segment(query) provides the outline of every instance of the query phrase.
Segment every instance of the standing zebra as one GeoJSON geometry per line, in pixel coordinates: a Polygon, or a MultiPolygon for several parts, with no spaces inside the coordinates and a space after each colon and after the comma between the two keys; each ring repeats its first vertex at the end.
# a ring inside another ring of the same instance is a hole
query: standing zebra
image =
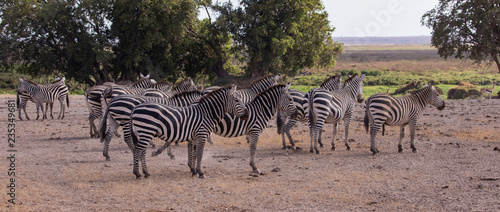
{"type": "Polygon", "coordinates": [[[415,132],[419,116],[428,104],[435,106],[439,110],[444,110],[445,104],[435,87],[430,84],[425,86],[425,88],[419,90],[408,96],[396,97],[383,93],[377,93],[368,98],[366,102],[366,108],[364,121],[364,125],[367,133],[370,127],[371,145],[370,149],[373,154],[378,154],[379,152],[376,146],[375,137],[378,132],[383,125],[396,126],[400,126],[400,137],[398,147],[398,152],[403,152],[402,141],[404,136],[405,126],[409,124],[410,128],[411,147],[413,152],[417,152],[414,142],[415,132]]]}
{"type": "Polygon", "coordinates": [[[47,119],[47,112],[50,105],[51,114],[50,114],[53,120],[52,110],[55,99],[59,100],[61,108],[58,119],[63,119],[65,111],[64,100],[66,100],[67,105],[69,108],[69,104],[68,87],[63,83],[65,79],[64,77],[58,81],[63,81],[52,84],[40,85],[36,83],[27,80],[19,79],[21,83],[18,87],[17,93],[24,93],[31,96],[32,101],[33,99],[37,106],[37,120],[39,117],[39,108],[41,108],[42,115],[42,120],[47,119]],[[43,103],[46,103],[46,110],[44,111],[43,103]]]}
{"type": "MultiPolygon", "coordinates": [[[[117,134],[117,130],[121,125],[123,128],[124,136],[124,140],[131,150],[133,150],[133,144],[130,135],[130,116],[134,108],[138,105],[145,102],[154,102],[166,105],[181,107],[185,107],[199,100],[201,96],[201,91],[193,91],[189,92],[179,93],[170,98],[147,97],[145,96],[130,95],[126,94],[115,97],[111,99],[103,114],[104,114],[100,124],[100,133],[101,143],[104,142],[103,156],[106,157],[106,160],[110,160],[109,153],[108,155],[109,144],[113,134],[117,134]],[[107,123],[109,123],[109,127],[107,127],[107,123]]],[[[169,155],[172,159],[175,158],[171,153],[169,148],[169,155]]],[[[151,140],[151,144],[154,145],[152,142],[151,140]]]]}
{"type": "MultiPolygon", "coordinates": [[[[262,92],[255,97],[253,101],[249,102],[246,106],[248,110],[248,119],[244,120],[232,114],[226,114],[222,120],[216,125],[214,132],[216,134],[225,137],[237,137],[245,135],[247,140],[250,144],[250,165],[255,173],[260,174],[259,170],[256,166],[254,161],[258,140],[261,133],[266,129],[268,122],[278,109],[293,117],[296,115],[297,110],[290,95],[289,90],[290,84],[285,85],[276,85],[262,92]]],[[[156,153],[159,153],[163,150],[159,149],[156,153]]]]}
{"type": "MultiPolygon", "coordinates": [[[[103,108],[102,106],[103,94],[107,88],[117,85],[113,83],[105,83],[102,85],[94,86],[86,90],[84,94],[89,112],[89,116],[90,134],[91,137],[98,137],[99,135],[96,125],[94,124],[94,120],[101,118],[103,108]]],[[[140,87],[147,88],[155,84],[155,80],[149,79],[149,74],[145,76],[141,75],[141,79],[129,86],[132,87],[140,87]]]]}
{"type": "Polygon", "coordinates": [[[338,123],[342,120],[344,120],[345,126],[345,144],[348,150],[350,150],[348,139],[349,126],[355,106],[356,98],[360,104],[363,100],[363,81],[365,74],[358,76],[356,74],[345,81],[343,88],[332,92],[322,88],[316,88],[309,91],[304,97],[304,101],[306,101],[304,109],[306,114],[309,118],[309,122],[311,141],[310,152],[313,153],[313,142],[314,144],[314,149],[318,155],[320,152],[318,148],[318,133],[322,130],[324,123],[334,123],[332,142],[332,150],[335,150],[334,139],[337,131],[338,123]]]}
{"type": "MultiPolygon", "coordinates": [[[[22,120],[22,114],[21,110],[23,110],[25,114],[26,119],[29,120],[28,114],[27,114],[26,110],[27,102],[30,101],[35,102],[32,96],[25,92],[21,92],[17,91],[16,94],[16,104],[18,107],[18,109],[19,119],[22,120]]],[[[64,86],[65,77],[61,78],[56,77],[56,80],[50,84],[54,85],[57,84],[63,84],[64,86]]]]}
{"type": "MultiPolygon", "coordinates": [[[[286,121],[287,117],[282,115],[279,110],[276,120],[277,122],[277,126],[278,134],[282,134],[282,141],[283,149],[287,149],[286,145],[285,132],[287,136],[293,149],[296,149],[295,144],[292,138],[290,131],[297,122],[307,122],[309,117],[305,116],[304,107],[304,96],[306,93],[294,89],[290,89],[290,93],[293,99],[294,103],[297,108],[297,116],[294,118],[289,117],[288,121],[284,127],[283,125],[286,121]]],[[[328,78],[322,83],[320,87],[330,91],[332,91],[340,89],[342,85],[341,79],[341,75],[335,75],[337,76],[332,76],[328,78]]],[[[322,148],[323,146],[321,139],[321,131],[319,131],[318,142],[322,148]]]]}
{"type": "Polygon", "coordinates": [[[232,113],[244,119],[249,114],[246,108],[235,93],[236,85],[221,88],[211,92],[202,97],[197,104],[187,107],[175,107],[154,103],[144,103],[137,106],[133,111],[131,117],[131,130],[134,147],[133,151],[134,159],[134,165],[133,172],[138,179],[142,177],[139,172],[139,159],[141,160],[143,172],[146,177],[150,176],[147,170],[145,156],[147,146],[156,135],[165,141],[165,145],[161,148],[162,150],[169,146],[171,142],[180,141],[188,141],[188,165],[193,175],[198,174],[200,178],[206,178],[201,169],[201,163],[205,142],[217,123],[223,118],[226,113],[232,113]]]}

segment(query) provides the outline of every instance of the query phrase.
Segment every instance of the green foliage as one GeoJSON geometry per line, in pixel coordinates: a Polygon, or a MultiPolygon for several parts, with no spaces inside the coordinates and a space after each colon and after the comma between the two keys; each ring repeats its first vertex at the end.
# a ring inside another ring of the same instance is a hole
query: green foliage
{"type": "Polygon", "coordinates": [[[261,76],[271,73],[280,73],[295,76],[299,70],[308,67],[329,67],[335,64],[337,56],[343,52],[343,45],[333,41],[331,35],[334,29],[329,26],[328,16],[320,0],[293,0],[284,2],[277,0],[266,1],[262,0],[241,0],[239,8],[234,8],[231,1],[213,8],[220,13],[218,20],[219,25],[225,25],[234,37],[234,52],[243,52],[246,57],[240,57],[246,64],[245,68],[248,75],[261,76]]]}
{"type": "Polygon", "coordinates": [[[465,0],[461,1],[451,0],[440,0],[437,7],[425,13],[422,18],[422,23],[433,30],[432,37],[432,45],[438,48],[439,55],[445,58],[452,56],[462,59],[469,58],[479,63],[486,60],[494,60],[500,72],[500,63],[498,59],[498,55],[500,48],[497,41],[500,40],[500,1],[496,0],[491,1],[487,0],[465,0]]]}

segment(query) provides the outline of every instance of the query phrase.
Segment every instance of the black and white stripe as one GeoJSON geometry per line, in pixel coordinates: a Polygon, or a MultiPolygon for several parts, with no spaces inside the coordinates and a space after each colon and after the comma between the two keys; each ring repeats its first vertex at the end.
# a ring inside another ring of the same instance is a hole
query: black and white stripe
{"type": "MultiPolygon", "coordinates": [[[[34,101],[37,106],[37,120],[39,117],[39,109],[41,109],[43,115],[41,120],[47,119],[47,112],[50,106],[51,113],[50,114],[51,118],[53,119],[52,111],[53,107],[53,103],[55,100],[59,100],[61,109],[59,114],[58,119],[63,119],[65,111],[64,101],[66,101],[67,106],[69,107],[69,89],[64,83],[65,78],[63,78],[53,83],[54,84],[39,85],[35,83],[28,80],[19,79],[21,83],[18,87],[17,93],[24,96],[25,101],[27,101],[25,96],[30,96],[29,100],[30,99],[34,101]],[[44,111],[43,103],[46,103],[46,110],[44,111]]],[[[25,104],[21,104],[21,106],[25,106],[25,104]]],[[[20,101],[23,101],[20,96],[20,101]]]]}
{"type": "MultiPolygon", "coordinates": [[[[117,130],[121,125],[123,128],[124,140],[131,150],[133,149],[133,144],[130,135],[130,128],[129,124],[132,111],[139,104],[146,102],[155,102],[161,104],[179,107],[186,107],[197,101],[201,98],[201,91],[192,91],[190,92],[185,92],[177,94],[170,98],[149,97],[133,95],[121,95],[111,99],[104,113],[103,119],[101,119],[100,128],[100,134],[101,142],[104,142],[103,156],[106,157],[106,160],[110,160],[109,153],[108,155],[109,144],[112,138],[113,134],[117,134],[117,130]],[[109,126],[107,127],[108,122],[109,126]]],[[[172,159],[174,157],[171,153],[169,148],[169,155],[172,159]]]]}
{"type": "MultiPolygon", "coordinates": [[[[297,108],[297,116],[294,118],[286,117],[278,111],[278,114],[276,119],[277,123],[277,127],[278,133],[282,135],[282,148],[286,150],[287,149],[286,144],[285,133],[288,138],[292,148],[296,150],[295,143],[292,138],[290,131],[297,122],[307,122],[309,118],[305,115],[304,108],[304,97],[306,93],[294,89],[290,89],[290,93],[293,99],[294,104],[297,108]],[[288,122],[283,126],[287,119],[288,118],[288,122]]],[[[322,83],[320,87],[330,91],[339,90],[342,86],[341,75],[335,75],[337,76],[332,76],[328,78],[322,83]]],[[[319,131],[318,142],[322,148],[323,145],[321,141],[321,131],[319,131]]]]}
{"type": "Polygon", "coordinates": [[[314,145],[314,149],[318,155],[320,152],[318,148],[318,133],[322,130],[324,123],[333,123],[332,150],[335,150],[334,140],[337,130],[338,123],[343,120],[345,124],[345,144],[348,150],[350,150],[348,139],[349,125],[355,106],[356,98],[360,104],[363,100],[363,83],[362,81],[366,75],[359,76],[355,75],[346,80],[343,88],[332,92],[322,88],[316,88],[309,91],[304,98],[305,104],[305,112],[309,119],[309,123],[311,140],[310,152],[313,152],[313,143],[314,145]]]}
{"type": "MultiPolygon", "coordinates": [[[[280,78],[280,74],[279,74],[275,76],[271,75],[263,77],[260,78],[251,83],[250,87],[249,89],[245,89],[237,90],[237,94],[241,96],[241,98],[242,102],[247,103],[253,100],[253,98],[263,91],[264,91],[272,86],[277,84],[277,82],[280,78]]],[[[202,91],[202,95],[203,95],[221,87],[217,86],[212,86],[207,88],[202,91]]]]}
{"type": "Polygon", "coordinates": [[[205,142],[217,123],[223,118],[226,113],[232,113],[242,117],[247,116],[247,110],[245,106],[234,93],[236,86],[231,86],[216,90],[199,99],[199,103],[188,107],[176,107],[168,106],[156,103],[144,103],[137,106],[132,113],[131,118],[131,129],[134,146],[134,167],[133,172],[137,178],[141,177],[139,170],[139,159],[141,160],[143,172],[146,178],[149,176],[146,165],[145,155],[147,146],[156,135],[165,141],[165,145],[152,154],[154,156],[160,153],[169,146],[171,142],[180,141],[188,141],[188,164],[193,175],[198,174],[201,179],[205,177],[201,169],[201,163],[205,142]]]}
{"type": "Polygon", "coordinates": [[[268,122],[275,114],[278,110],[282,110],[284,113],[293,117],[296,115],[297,110],[290,95],[289,90],[290,84],[286,85],[276,85],[262,92],[255,97],[253,101],[249,102],[246,106],[248,110],[248,120],[243,120],[232,114],[226,114],[222,120],[217,125],[214,131],[215,134],[225,137],[237,137],[246,135],[247,140],[250,144],[250,166],[252,167],[253,171],[259,174],[260,172],[256,166],[254,161],[258,139],[260,135],[267,127],[268,122]]]}
{"type": "Polygon", "coordinates": [[[444,109],[445,104],[435,87],[429,84],[424,88],[419,90],[408,96],[394,97],[385,93],[381,93],[375,94],[368,98],[366,102],[366,107],[364,123],[367,133],[370,127],[371,145],[370,149],[374,155],[379,153],[379,152],[376,146],[375,137],[378,132],[384,125],[395,126],[400,126],[400,137],[397,151],[402,152],[402,140],[404,136],[405,127],[409,124],[410,128],[411,147],[413,152],[417,152],[414,142],[415,132],[419,116],[428,104],[429,104],[434,106],[440,110],[444,109]]]}

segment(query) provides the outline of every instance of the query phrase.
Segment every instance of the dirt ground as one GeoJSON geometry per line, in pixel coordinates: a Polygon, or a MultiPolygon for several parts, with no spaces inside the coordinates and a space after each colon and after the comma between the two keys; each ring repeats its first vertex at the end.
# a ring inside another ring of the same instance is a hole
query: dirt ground
{"type": "MultiPolygon", "coordinates": [[[[281,136],[276,134],[275,119],[271,121],[259,140],[256,162],[263,174],[259,176],[252,175],[249,164],[249,148],[244,137],[229,139],[213,136],[214,145],[206,144],[202,167],[208,179],[193,178],[187,166],[186,143],[173,147],[177,160],[171,160],[166,153],[153,158],[149,157],[153,149],[148,149],[147,158],[151,178],[138,181],[132,172],[132,154],[121,138],[113,138],[110,145],[111,161],[106,161],[102,154],[102,144],[98,139],[89,137],[88,111],[82,96],[70,96],[70,106],[63,120],[35,121],[35,105],[29,102],[28,110],[31,120],[20,121],[16,116],[15,205],[8,203],[9,168],[7,135],[2,133],[3,159],[1,165],[0,183],[2,188],[0,210],[33,211],[500,211],[500,136],[498,132],[500,125],[500,99],[447,101],[443,112],[433,108],[427,108],[420,120],[416,138],[417,153],[413,153],[409,147],[409,134],[405,137],[403,154],[396,151],[400,127],[387,127],[387,136],[377,136],[380,155],[373,156],[369,150],[369,135],[365,133],[362,123],[363,110],[359,104],[350,127],[353,151],[347,151],[343,145],[344,127],[342,122],[335,140],[337,151],[330,151],[332,125],[327,125],[323,134],[323,140],[328,144],[319,155],[309,153],[309,131],[306,125],[300,124],[291,131],[301,150],[281,150],[281,136]]],[[[0,114],[1,130],[6,133],[8,120],[7,101],[16,99],[14,95],[1,95],[0,114]]],[[[59,105],[55,104],[55,114],[59,113],[59,105]]]]}

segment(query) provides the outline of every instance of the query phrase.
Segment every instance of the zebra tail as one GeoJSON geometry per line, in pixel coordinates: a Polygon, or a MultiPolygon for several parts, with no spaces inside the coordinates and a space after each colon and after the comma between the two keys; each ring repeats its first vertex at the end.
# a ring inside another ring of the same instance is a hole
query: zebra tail
{"type": "Polygon", "coordinates": [[[66,95],[66,99],[67,107],[69,108],[70,107],[69,102],[69,91],[66,95]]]}
{"type": "Polygon", "coordinates": [[[368,107],[367,105],[365,112],[364,121],[364,126],[367,134],[369,131],[369,118],[368,111],[368,107]]]}
{"type": "Polygon", "coordinates": [[[104,108],[103,109],[103,114],[101,118],[99,129],[99,135],[101,143],[104,142],[106,133],[107,121],[109,110],[109,109],[110,108],[106,107],[104,108]]]}
{"type": "Polygon", "coordinates": [[[281,113],[279,109],[278,108],[276,120],[277,129],[277,133],[280,135],[282,131],[283,127],[283,122],[281,113]]]}
{"type": "Polygon", "coordinates": [[[19,104],[20,100],[19,92],[17,90],[16,95],[16,106],[18,109],[19,111],[21,109],[19,104]]]}
{"type": "Polygon", "coordinates": [[[309,110],[309,123],[311,127],[315,125],[312,125],[316,123],[316,119],[313,109],[313,103],[314,99],[313,97],[315,92],[312,92],[308,98],[309,110]]]}

